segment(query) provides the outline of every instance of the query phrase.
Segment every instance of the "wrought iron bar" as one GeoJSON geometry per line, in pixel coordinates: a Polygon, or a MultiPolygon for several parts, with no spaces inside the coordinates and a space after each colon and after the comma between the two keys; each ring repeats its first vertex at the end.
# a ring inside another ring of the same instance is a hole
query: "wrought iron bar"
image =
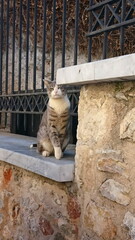
{"type": "Polygon", "coordinates": [[[17,122],[17,128],[19,128],[20,118],[20,114],[17,114],[17,120],[16,118],[17,122]]]}
{"type": "MultiPolygon", "coordinates": [[[[123,56],[124,52],[124,27],[122,26],[120,30],[120,41],[121,53],[123,56]]],[[[121,19],[122,23],[123,22],[125,18],[126,3],[126,0],[122,0],[122,4],[121,19]]]]}
{"type": "Polygon", "coordinates": [[[29,17],[30,9],[30,0],[27,0],[27,14],[26,19],[27,19],[26,34],[26,68],[25,83],[25,92],[28,92],[28,85],[29,71],[29,34],[30,20],[30,15],[29,17]]]}
{"type": "Polygon", "coordinates": [[[0,19],[1,23],[0,21],[0,94],[2,94],[2,71],[3,57],[3,0],[1,0],[1,6],[0,19]]]}
{"type": "Polygon", "coordinates": [[[43,92],[44,88],[44,83],[43,79],[45,78],[45,58],[46,54],[45,56],[46,52],[46,9],[47,11],[46,6],[47,3],[46,0],[43,0],[43,44],[42,59],[42,71],[41,86],[43,92]]]}
{"type": "Polygon", "coordinates": [[[62,23],[62,65],[60,66],[65,67],[65,51],[66,37],[66,14],[67,0],[63,0],[63,16],[62,20],[63,18],[62,23]]]}
{"type": "Polygon", "coordinates": [[[14,90],[14,85],[15,71],[15,28],[16,14],[16,10],[15,12],[16,8],[15,10],[16,5],[15,7],[16,0],[13,0],[13,26],[12,33],[13,31],[12,38],[12,87],[11,91],[13,94],[14,90]]]}
{"type": "MultiPolygon", "coordinates": [[[[93,3],[93,5],[90,6],[89,8],[87,8],[87,11],[97,10],[96,9],[101,8],[103,6],[107,4],[110,4],[113,3],[114,4],[115,2],[118,2],[119,0],[105,0],[99,3],[96,3],[96,4],[93,3]]],[[[121,0],[120,1],[121,1],[121,0]]]]}
{"type": "Polygon", "coordinates": [[[51,68],[51,80],[54,80],[54,76],[55,64],[55,27],[56,13],[56,0],[53,0],[53,8],[52,23],[52,53],[51,68]]]}
{"type": "Polygon", "coordinates": [[[75,37],[74,52],[74,65],[78,64],[77,63],[77,59],[78,47],[78,37],[79,23],[79,0],[76,0],[75,13],[75,37]]]}
{"type": "Polygon", "coordinates": [[[5,113],[5,123],[4,124],[6,128],[7,125],[7,113],[5,113]]]}
{"type": "MultiPolygon", "coordinates": [[[[107,26],[109,26],[113,24],[115,18],[113,14],[111,14],[113,15],[109,17],[107,24],[107,26]]],[[[121,7],[121,1],[119,1],[118,4],[114,10],[116,13],[120,11],[121,7]]]]}
{"type": "Polygon", "coordinates": [[[32,113],[31,117],[31,121],[32,125],[31,123],[32,131],[33,133],[34,127],[34,115],[32,113]]]}
{"type": "MultiPolygon", "coordinates": [[[[21,96],[19,97],[24,96],[34,96],[47,95],[46,91],[42,92],[41,91],[37,92],[37,91],[33,93],[31,90],[30,92],[26,93],[23,92],[19,93],[17,92],[13,94],[2,94],[2,96],[0,96],[0,99],[4,97],[12,97],[21,96]]],[[[69,89],[66,91],[70,94],[79,92],[79,89],[69,89]]]]}
{"type": "MultiPolygon", "coordinates": [[[[107,47],[108,41],[108,32],[104,32],[103,47],[103,59],[106,59],[107,55],[107,53],[108,45],[107,47]]],[[[107,6],[105,6],[104,21],[104,25],[105,27],[108,21],[108,10],[107,6]]]]}
{"type": "MultiPolygon", "coordinates": [[[[88,39],[88,62],[91,62],[91,58],[92,54],[91,55],[92,49],[92,38],[91,35],[88,39]]],[[[93,23],[92,18],[92,14],[90,11],[89,22],[89,32],[91,32],[92,28],[92,21],[93,23]]],[[[93,0],[89,0],[89,7],[93,5],[93,0]]]]}
{"type": "Polygon", "coordinates": [[[23,122],[24,126],[24,130],[26,133],[27,125],[27,118],[25,113],[24,116],[24,121],[23,122]]]}
{"type": "Polygon", "coordinates": [[[107,32],[118,29],[123,26],[125,27],[128,26],[133,25],[135,22],[135,18],[133,19],[131,19],[127,21],[122,22],[118,24],[113,25],[108,27],[106,27],[102,29],[97,30],[90,33],[87,33],[86,36],[88,37],[92,36],[96,36],[96,35],[109,31],[107,32]]]}
{"type": "Polygon", "coordinates": [[[9,0],[7,0],[7,8],[6,15],[7,13],[6,18],[7,25],[6,30],[6,72],[5,87],[5,91],[7,95],[8,92],[8,75],[9,71],[8,73],[9,64],[8,66],[9,60],[9,0]]]}
{"type": "Polygon", "coordinates": [[[36,91],[36,68],[37,54],[37,6],[38,0],[34,0],[34,8],[35,6],[34,11],[34,57],[33,72],[33,91],[36,91]]]}
{"type": "Polygon", "coordinates": [[[18,78],[18,90],[20,93],[21,89],[21,72],[22,58],[22,0],[20,0],[20,11],[19,15],[20,13],[19,26],[19,63],[18,78]]]}

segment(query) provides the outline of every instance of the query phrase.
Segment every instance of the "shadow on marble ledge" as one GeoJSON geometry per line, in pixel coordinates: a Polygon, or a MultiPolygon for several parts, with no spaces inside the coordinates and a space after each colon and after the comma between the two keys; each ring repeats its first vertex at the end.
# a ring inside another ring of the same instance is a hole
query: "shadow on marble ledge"
{"type": "Polygon", "coordinates": [[[56,181],[59,182],[66,182],[73,181],[74,177],[74,162],[75,150],[75,146],[71,145],[69,145],[64,153],[63,159],[59,160],[58,160],[53,157],[46,157],[46,158],[37,153],[35,148],[30,149],[30,145],[33,143],[36,143],[36,138],[19,135],[7,133],[0,132],[0,160],[16,166],[27,170],[40,175],[56,181]]]}

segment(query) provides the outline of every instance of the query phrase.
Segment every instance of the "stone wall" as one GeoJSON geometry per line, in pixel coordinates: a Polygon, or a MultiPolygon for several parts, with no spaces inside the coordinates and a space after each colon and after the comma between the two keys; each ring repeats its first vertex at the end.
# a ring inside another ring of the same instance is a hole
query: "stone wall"
{"type": "Polygon", "coordinates": [[[81,208],[81,216],[80,221],[81,225],[80,236],[79,240],[114,240],[124,240],[135,239],[135,193],[134,189],[135,173],[135,122],[135,83],[131,82],[124,83],[120,83],[100,84],[83,86],[81,90],[79,106],[79,120],[77,136],[76,161],[75,181],[76,181],[78,188],[78,197],[81,208]]]}
{"type": "Polygon", "coordinates": [[[76,194],[76,188],[72,187],[70,183],[64,184],[66,183],[60,184],[24,170],[2,162],[0,164],[0,240],[68,240],[78,240],[78,222],[80,215],[80,207],[77,201],[76,194]]]}
{"type": "Polygon", "coordinates": [[[82,86],[80,95],[78,115],[79,121],[77,133],[77,141],[75,161],[75,179],[73,183],[57,183],[37,175],[1,162],[0,173],[0,240],[38,240],[117,240],[135,240],[135,193],[134,189],[135,171],[135,150],[134,146],[135,138],[135,82],[116,83],[94,84],[82,86]]]}

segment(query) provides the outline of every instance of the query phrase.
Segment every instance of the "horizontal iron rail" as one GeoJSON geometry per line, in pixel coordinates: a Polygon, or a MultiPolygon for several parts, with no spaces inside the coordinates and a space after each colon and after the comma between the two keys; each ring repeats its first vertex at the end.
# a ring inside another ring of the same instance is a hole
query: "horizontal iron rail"
{"type": "Polygon", "coordinates": [[[106,27],[103,28],[92,32],[86,34],[86,38],[87,37],[95,36],[101,34],[105,32],[107,32],[118,29],[121,27],[125,27],[131,25],[135,23],[135,18],[129,20],[116,24],[106,27]]]}
{"type": "MultiPolygon", "coordinates": [[[[0,99],[4,97],[12,97],[21,96],[19,97],[24,96],[30,96],[43,95],[47,95],[47,92],[36,92],[32,93],[34,92],[31,92],[27,93],[20,93],[10,94],[6,94],[0,95],[0,99]]],[[[67,90],[67,93],[78,93],[81,91],[78,89],[71,89],[67,90]]]]}
{"type": "MultiPolygon", "coordinates": [[[[31,112],[25,111],[17,111],[7,110],[9,111],[4,110],[0,110],[0,113],[9,113],[22,114],[27,114],[40,115],[44,113],[43,111],[34,111],[36,112],[29,111],[31,112]]],[[[72,116],[76,116],[79,114],[70,112],[70,115],[72,116]]]]}
{"type": "Polygon", "coordinates": [[[85,10],[90,11],[103,7],[101,6],[103,6],[107,4],[109,4],[121,1],[122,0],[107,0],[103,1],[103,2],[91,5],[90,7],[85,10]]]}

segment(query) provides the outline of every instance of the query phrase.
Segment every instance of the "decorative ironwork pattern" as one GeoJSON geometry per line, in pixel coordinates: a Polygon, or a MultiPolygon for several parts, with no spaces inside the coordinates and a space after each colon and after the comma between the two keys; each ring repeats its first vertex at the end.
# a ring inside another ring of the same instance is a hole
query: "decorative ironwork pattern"
{"type": "Polygon", "coordinates": [[[47,95],[42,93],[43,94],[33,94],[35,95],[27,94],[28,95],[23,94],[9,95],[5,95],[1,97],[0,98],[0,103],[1,101],[0,107],[0,111],[3,112],[20,113],[41,114],[45,111],[46,106],[48,99],[47,95]]]}
{"type": "Polygon", "coordinates": [[[104,34],[103,41],[103,58],[107,58],[107,47],[108,33],[117,29],[121,30],[119,36],[120,38],[121,54],[124,54],[124,29],[128,26],[135,24],[135,1],[131,0],[105,0],[101,2],[97,3],[97,1],[91,0],[90,1],[90,5],[88,9],[90,13],[89,26],[89,32],[85,35],[90,38],[89,39],[89,61],[91,60],[91,56],[92,40],[93,37],[99,35],[104,34]]]}
{"type": "MultiPolygon", "coordinates": [[[[18,94],[6,95],[0,96],[0,112],[10,113],[37,114],[43,114],[43,113],[46,109],[47,104],[48,100],[48,97],[45,91],[44,93],[26,94],[18,94]]],[[[74,90],[70,91],[69,89],[68,94],[68,96],[71,103],[71,115],[73,116],[77,116],[77,110],[79,95],[79,90],[74,90]]]]}

